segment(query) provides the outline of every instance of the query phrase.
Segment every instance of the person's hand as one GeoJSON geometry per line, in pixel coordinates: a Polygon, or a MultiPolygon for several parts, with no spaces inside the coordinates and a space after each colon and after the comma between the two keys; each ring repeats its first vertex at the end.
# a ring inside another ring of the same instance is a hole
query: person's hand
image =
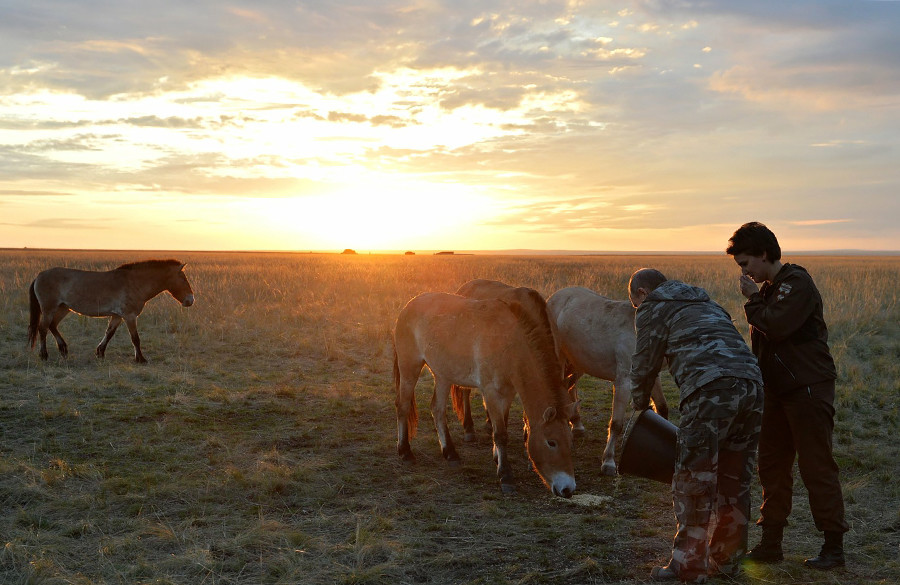
{"type": "Polygon", "coordinates": [[[740,288],[742,295],[748,298],[754,294],[759,292],[759,287],[753,280],[750,276],[746,275],[742,275],[740,278],[740,288]]]}

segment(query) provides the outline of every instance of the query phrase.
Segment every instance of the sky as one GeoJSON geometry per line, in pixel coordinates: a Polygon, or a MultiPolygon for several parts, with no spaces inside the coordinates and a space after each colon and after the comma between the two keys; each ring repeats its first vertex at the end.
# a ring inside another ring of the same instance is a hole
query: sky
{"type": "Polygon", "coordinates": [[[0,247],[172,250],[438,250],[723,251],[732,232],[746,221],[762,221],[773,229],[785,251],[900,249],[900,1],[666,0],[619,2],[568,0],[237,0],[0,0],[0,247]]]}

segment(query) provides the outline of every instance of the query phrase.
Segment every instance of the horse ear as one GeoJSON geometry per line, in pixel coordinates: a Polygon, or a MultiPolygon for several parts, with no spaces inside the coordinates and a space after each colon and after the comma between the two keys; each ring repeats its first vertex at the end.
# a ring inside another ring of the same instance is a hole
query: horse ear
{"type": "Polygon", "coordinates": [[[550,405],[544,412],[542,419],[545,424],[550,422],[556,415],[556,409],[550,405]]]}

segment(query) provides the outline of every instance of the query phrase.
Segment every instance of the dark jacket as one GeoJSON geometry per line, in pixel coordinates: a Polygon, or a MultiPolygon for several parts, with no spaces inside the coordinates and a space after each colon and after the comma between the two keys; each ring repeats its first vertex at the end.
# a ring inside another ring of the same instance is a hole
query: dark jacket
{"type": "Polygon", "coordinates": [[[829,350],[827,327],[823,317],[823,305],[821,297],[811,277],[805,269],[793,264],[784,264],[771,284],[765,282],[759,293],[752,294],[744,306],[747,319],[751,326],[751,344],[763,374],[766,391],[780,393],[836,378],[835,365],[829,350]]]}
{"type": "Polygon", "coordinates": [[[746,378],[761,383],[762,379],[755,358],[725,309],[711,300],[705,290],[676,280],[668,280],[651,292],[636,311],[635,322],[637,340],[630,373],[633,400],[636,408],[645,408],[649,405],[650,391],[665,358],[668,362],[669,370],[680,390],[680,400],[683,401],[704,385],[724,377],[746,378]]]}

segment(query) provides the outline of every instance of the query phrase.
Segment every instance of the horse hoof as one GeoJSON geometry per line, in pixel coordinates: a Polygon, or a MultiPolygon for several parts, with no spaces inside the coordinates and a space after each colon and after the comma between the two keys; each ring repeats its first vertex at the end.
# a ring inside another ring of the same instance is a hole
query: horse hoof
{"type": "Polygon", "coordinates": [[[580,438],[584,437],[585,433],[585,429],[582,425],[577,427],[573,427],[572,431],[573,437],[574,438],[580,438]]]}
{"type": "Polygon", "coordinates": [[[448,460],[448,466],[452,468],[457,468],[461,466],[461,462],[460,459],[452,459],[448,460]]]}
{"type": "Polygon", "coordinates": [[[516,493],[516,486],[513,484],[501,483],[501,490],[503,494],[512,494],[516,493]]]}
{"type": "Polygon", "coordinates": [[[475,441],[476,439],[475,433],[471,432],[466,432],[464,436],[464,442],[466,442],[470,443],[475,441]]]}
{"type": "Polygon", "coordinates": [[[617,472],[616,471],[616,467],[614,463],[604,463],[601,467],[601,474],[607,476],[616,476],[617,472]]]}
{"type": "Polygon", "coordinates": [[[399,456],[402,461],[411,463],[415,462],[415,457],[407,440],[403,442],[398,442],[397,448],[397,452],[399,456]]]}

